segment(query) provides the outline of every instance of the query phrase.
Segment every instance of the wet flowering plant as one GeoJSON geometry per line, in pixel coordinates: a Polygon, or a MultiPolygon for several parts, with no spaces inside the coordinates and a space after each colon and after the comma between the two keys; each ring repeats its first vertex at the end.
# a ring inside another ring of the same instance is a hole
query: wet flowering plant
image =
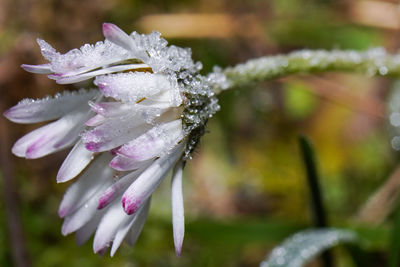
{"type": "Polygon", "coordinates": [[[104,254],[112,243],[110,255],[114,254],[124,239],[132,246],[136,241],[144,224],[149,210],[152,193],[172,169],[172,182],[171,186],[174,242],[177,255],[180,255],[184,233],[184,213],[182,191],[182,170],[186,161],[190,156],[204,130],[206,122],[219,108],[217,100],[209,85],[209,79],[198,75],[201,64],[192,62],[190,50],[168,45],[158,32],[145,35],[134,32],[128,35],[112,23],[103,23],[105,41],[75,49],[63,54],[59,53],[45,41],[38,39],[42,54],[50,63],[39,65],[21,65],[26,71],[47,75],[61,85],[93,79],[94,88],[62,93],[39,100],[25,99],[4,113],[7,118],[18,123],[52,122],[27,134],[18,140],[11,151],[19,157],[38,158],[66,148],[73,147],[58,172],[57,181],[64,182],[77,178],[65,194],[59,208],[59,216],[65,219],[61,231],[65,235],[75,232],[78,244],[85,243],[94,232],[93,248],[95,253],[104,254]]]}
{"type": "MultiPolygon", "coordinates": [[[[111,247],[112,256],[124,240],[131,245],[135,243],[145,223],[149,210],[152,193],[168,174],[172,172],[171,194],[174,243],[177,255],[181,254],[184,231],[184,212],[182,192],[182,171],[204,132],[206,123],[219,109],[216,95],[224,90],[269,80],[297,73],[316,73],[330,71],[360,72],[372,76],[385,76],[400,77],[400,54],[389,55],[384,49],[371,49],[365,52],[353,51],[302,50],[283,55],[262,57],[225,69],[216,68],[206,76],[199,75],[201,64],[193,62],[190,50],[168,45],[156,31],[146,36],[135,32],[128,35],[113,24],[105,23],[102,27],[106,40],[61,54],[43,40],[37,40],[43,55],[50,63],[39,65],[21,65],[26,71],[47,75],[59,84],[76,83],[87,80],[92,88],[60,93],[40,100],[25,99],[4,113],[7,118],[18,123],[50,122],[19,139],[11,149],[15,155],[27,158],[39,158],[66,148],[72,148],[57,174],[57,182],[65,182],[76,179],[66,192],[59,208],[59,216],[65,219],[61,231],[65,235],[75,232],[78,244],[84,243],[94,234],[93,250],[102,255],[111,247]]],[[[304,232],[286,241],[263,262],[262,266],[288,266],[289,261],[299,267],[323,250],[341,242],[357,242],[354,234],[340,229],[326,229],[321,231],[304,232]]],[[[305,146],[304,155],[308,155],[308,166],[311,170],[311,146],[305,146]]],[[[395,112],[391,119],[392,125],[397,126],[395,112]]],[[[318,195],[314,190],[314,202],[320,202],[318,195]]]]}

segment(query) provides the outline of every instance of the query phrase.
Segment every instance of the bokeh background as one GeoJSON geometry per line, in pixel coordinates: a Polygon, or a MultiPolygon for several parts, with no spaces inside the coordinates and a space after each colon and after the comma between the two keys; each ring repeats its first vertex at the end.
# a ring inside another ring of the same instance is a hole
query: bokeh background
{"type": "MultiPolygon", "coordinates": [[[[208,131],[184,174],[184,191],[186,219],[186,232],[182,258],[174,255],[170,210],[169,179],[165,180],[154,195],[150,215],[143,232],[134,248],[123,245],[114,257],[93,255],[91,242],[77,248],[73,236],[63,237],[60,232],[62,221],[57,215],[58,205],[68,184],[56,184],[55,176],[67,151],[35,160],[20,159],[11,154],[10,147],[18,138],[39,125],[16,125],[0,117],[1,180],[0,223],[0,266],[7,266],[157,266],[257,266],[271,249],[296,231],[312,226],[310,211],[310,196],[298,143],[298,134],[307,135],[314,144],[324,199],[330,226],[353,228],[365,241],[366,249],[372,253],[375,266],[385,266],[392,219],[400,183],[400,171],[396,171],[400,155],[391,146],[391,140],[398,133],[389,123],[390,113],[400,106],[396,99],[400,86],[395,80],[340,73],[328,73],[317,76],[302,74],[225,92],[220,95],[221,110],[209,123],[208,131]]],[[[45,39],[61,52],[103,39],[101,28],[102,22],[113,22],[127,32],[135,31],[147,33],[158,29],[171,44],[192,48],[194,59],[203,62],[205,75],[216,65],[227,67],[255,57],[285,53],[299,49],[349,49],[362,50],[382,46],[390,52],[396,52],[400,47],[400,14],[397,1],[357,0],[198,0],[110,0],[106,1],[58,0],[0,0],[0,109],[1,113],[24,97],[38,98],[67,89],[74,90],[72,85],[59,85],[43,76],[24,72],[19,65],[44,63],[35,41],[37,37],[45,39]]],[[[346,253],[339,249],[334,251],[337,266],[352,266],[346,253]]],[[[310,266],[320,266],[317,260],[310,266]]]]}

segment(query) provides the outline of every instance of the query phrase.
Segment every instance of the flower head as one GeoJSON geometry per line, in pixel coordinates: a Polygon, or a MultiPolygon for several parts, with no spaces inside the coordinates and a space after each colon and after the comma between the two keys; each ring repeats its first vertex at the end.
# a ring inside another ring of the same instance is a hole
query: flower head
{"type": "Polygon", "coordinates": [[[93,78],[94,88],[89,90],[82,89],[77,92],[67,92],[39,100],[24,100],[4,113],[7,118],[18,123],[52,122],[20,138],[15,144],[12,150],[15,155],[28,158],[38,158],[68,147],[73,147],[58,172],[57,182],[65,182],[77,177],[77,181],[71,185],[64,196],[59,209],[59,216],[65,219],[61,230],[64,235],[76,232],[77,243],[83,243],[94,233],[94,252],[103,254],[112,242],[111,255],[113,255],[124,239],[131,244],[135,243],[147,217],[152,193],[172,169],[172,195],[173,227],[176,253],[180,256],[184,232],[182,185],[182,171],[185,161],[189,158],[204,130],[207,120],[220,108],[206,78],[198,74],[202,64],[192,62],[190,50],[168,45],[156,31],[146,36],[133,32],[130,36],[113,24],[103,23],[103,33],[107,40],[61,54],[43,40],[37,40],[43,55],[50,63],[39,65],[21,65],[26,71],[45,74],[60,84],[74,83],[93,78]]]}

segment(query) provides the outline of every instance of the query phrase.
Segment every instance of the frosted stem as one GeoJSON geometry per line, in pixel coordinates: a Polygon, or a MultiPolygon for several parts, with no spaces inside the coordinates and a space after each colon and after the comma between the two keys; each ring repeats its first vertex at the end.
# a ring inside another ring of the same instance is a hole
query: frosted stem
{"type": "Polygon", "coordinates": [[[388,54],[383,48],[376,48],[362,52],[349,50],[345,51],[335,50],[331,51],[321,50],[303,50],[290,53],[286,55],[268,56],[250,60],[245,63],[223,69],[216,69],[208,77],[215,92],[218,94],[222,91],[236,87],[245,86],[251,83],[265,81],[293,74],[302,73],[319,73],[332,71],[351,72],[356,72],[365,74],[369,76],[383,76],[400,77],[400,54],[388,54]]]}

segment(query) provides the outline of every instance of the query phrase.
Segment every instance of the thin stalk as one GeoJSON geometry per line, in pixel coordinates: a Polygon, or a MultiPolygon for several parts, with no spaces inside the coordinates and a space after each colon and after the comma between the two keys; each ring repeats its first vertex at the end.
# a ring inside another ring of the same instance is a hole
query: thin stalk
{"type": "MultiPolygon", "coordinates": [[[[305,136],[299,136],[299,142],[302,155],[305,167],[307,182],[310,190],[311,198],[312,209],[313,219],[313,224],[318,228],[324,228],[328,226],[326,217],[326,213],[324,208],[322,196],[322,192],[319,183],[319,175],[318,175],[314,152],[311,144],[305,136]]],[[[331,253],[329,250],[322,253],[322,259],[325,267],[329,267],[333,266],[333,258],[331,253]]]]}
{"type": "Polygon", "coordinates": [[[390,54],[380,47],[362,52],[350,50],[345,51],[335,50],[331,51],[321,50],[305,50],[297,51],[284,55],[268,56],[250,60],[245,63],[223,69],[216,68],[214,72],[209,75],[212,88],[217,94],[224,90],[247,85],[257,82],[269,80],[287,76],[293,74],[303,73],[344,72],[361,73],[370,76],[379,76],[400,77],[400,54],[390,54]]]}

